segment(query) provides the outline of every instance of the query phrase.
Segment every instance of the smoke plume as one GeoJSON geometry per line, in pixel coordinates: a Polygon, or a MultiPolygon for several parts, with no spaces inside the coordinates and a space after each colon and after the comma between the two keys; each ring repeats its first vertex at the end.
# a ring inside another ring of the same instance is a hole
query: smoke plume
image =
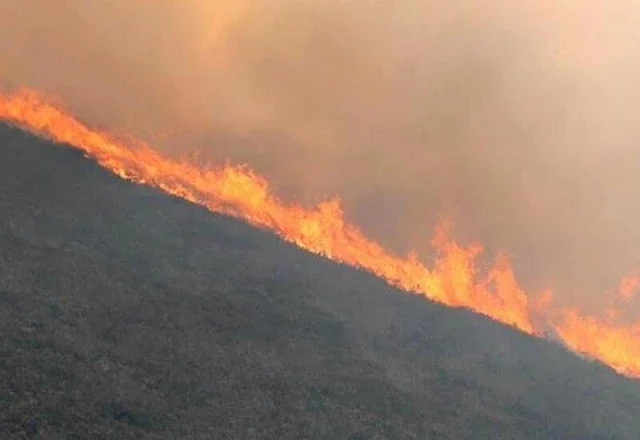
{"type": "Polygon", "coordinates": [[[581,304],[593,312],[603,304],[603,293],[628,272],[640,269],[640,230],[637,226],[640,179],[635,164],[640,163],[640,116],[639,4],[626,0],[598,1],[418,0],[392,1],[210,0],[46,1],[0,0],[0,79],[7,85],[25,85],[56,95],[87,122],[138,136],[177,156],[199,152],[201,160],[245,162],[268,176],[281,197],[311,203],[336,194],[342,196],[348,216],[379,240],[401,253],[413,248],[425,253],[435,224],[443,218],[453,220],[457,236],[481,241],[490,250],[505,249],[524,285],[532,289],[553,288],[560,303],[581,304]]]}

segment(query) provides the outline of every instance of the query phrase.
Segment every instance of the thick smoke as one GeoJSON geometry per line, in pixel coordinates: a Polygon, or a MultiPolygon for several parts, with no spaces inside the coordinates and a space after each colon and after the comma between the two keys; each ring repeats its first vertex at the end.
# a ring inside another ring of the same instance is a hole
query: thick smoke
{"type": "Polygon", "coordinates": [[[528,288],[550,287],[561,295],[557,300],[594,309],[601,304],[602,292],[627,272],[640,268],[640,229],[637,224],[640,178],[635,169],[640,160],[639,101],[640,6],[631,1],[562,0],[529,2],[505,0],[306,1],[298,0],[229,1],[213,0],[65,0],[0,0],[0,79],[8,84],[28,85],[57,95],[84,120],[145,138],[175,155],[199,150],[207,160],[245,162],[268,176],[282,197],[311,203],[335,194],[342,195],[349,218],[399,253],[411,248],[426,252],[433,227],[442,218],[454,220],[456,236],[483,241],[490,251],[502,248],[510,255],[518,274],[528,288]]]}

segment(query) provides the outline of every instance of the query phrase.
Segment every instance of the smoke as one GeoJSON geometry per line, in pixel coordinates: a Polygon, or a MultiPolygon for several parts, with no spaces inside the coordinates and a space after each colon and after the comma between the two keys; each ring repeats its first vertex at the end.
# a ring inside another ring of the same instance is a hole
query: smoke
{"type": "Polygon", "coordinates": [[[640,6],[630,1],[562,0],[533,2],[500,0],[311,1],[294,0],[232,1],[210,0],[46,1],[0,0],[0,79],[8,84],[27,85],[57,95],[84,120],[145,138],[176,156],[197,150],[211,161],[246,162],[269,177],[282,197],[312,203],[331,195],[342,195],[348,216],[372,235],[401,253],[411,248],[426,252],[434,225],[443,218],[454,220],[456,235],[482,241],[490,251],[505,249],[527,288],[549,287],[563,294],[557,300],[594,309],[602,305],[602,292],[628,272],[640,268],[640,230],[637,226],[640,179],[634,165],[640,162],[639,79],[640,6]]]}

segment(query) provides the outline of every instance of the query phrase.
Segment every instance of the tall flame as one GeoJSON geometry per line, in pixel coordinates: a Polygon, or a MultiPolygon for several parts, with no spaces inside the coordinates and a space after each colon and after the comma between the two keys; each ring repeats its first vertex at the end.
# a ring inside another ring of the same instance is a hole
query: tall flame
{"type": "MultiPolygon", "coordinates": [[[[437,228],[431,243],[437,257],[431,268],[419,260],[415,251],[404,257],[395,255],[364,235],[357,227],[345,221],[340,199],[327,200],[313,208],[285,203],[272,194],[265,179],[245,166],[208,167],[165,157],[146,144],[135,140],[121,140],[106,132],[90,128],[31,90],[22,89],[12,94],[0,95],[0,117],[36,134],[80,149],[104,167],[122,178],[149,185],[203,206],[212,211],[239,217],[251,224],[274,232],[286,240],[316,254],[370,271],[393,285],[452,307],[466,307],[532,335],[541,335],[542,331],[533,324],[535,316],[555,328],[566,346],[600,360],[621,373],[640,378],[640,323],[625,326],[583,315],[575,309],[561,311],[559,320],[554,323],[550,315],[551,295],[546,293],[533,302],[520,286],[505,255],[498,255],[492,268],[484,273],[477,268],[476,261],[483,250],[479,244],[463,245],[450,238],[446,225],[437,228]]],[[[636,285],[629,277],[621,294],[630,299],[629,291],[636,285]]]]}

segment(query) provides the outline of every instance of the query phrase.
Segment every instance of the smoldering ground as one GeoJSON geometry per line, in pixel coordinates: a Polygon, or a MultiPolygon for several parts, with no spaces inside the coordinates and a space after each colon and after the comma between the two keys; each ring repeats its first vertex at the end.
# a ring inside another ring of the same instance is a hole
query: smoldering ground
{"type": "Polygon", "coordinates": [[[177,156],[197,150],[212,162],[246,162],[268,177],[281,197],[311,203],[336,194],[343,198],[348,217],[381,242],[400,253],[412,248],[426,254],[434,225],[443,218],[454,220],[456,237],[479,240],[491,251],[504,248],[527,289],[551,287],[560,303],[581,304],[594,311],[604,302],[604,292],[626,273],[640,269],[640,229],[636,225],[640,179],[634,165],[640,162],[638,111],[638,5],[628,0],[515,2],[505,0],[447,1],[293,1],[132,0],[125,2],[68,0],[59,2],[0,0],[0,78],[7,84],[30,86],[59,96],[81,118],[119,132],[132,133],[177,156]]]}

